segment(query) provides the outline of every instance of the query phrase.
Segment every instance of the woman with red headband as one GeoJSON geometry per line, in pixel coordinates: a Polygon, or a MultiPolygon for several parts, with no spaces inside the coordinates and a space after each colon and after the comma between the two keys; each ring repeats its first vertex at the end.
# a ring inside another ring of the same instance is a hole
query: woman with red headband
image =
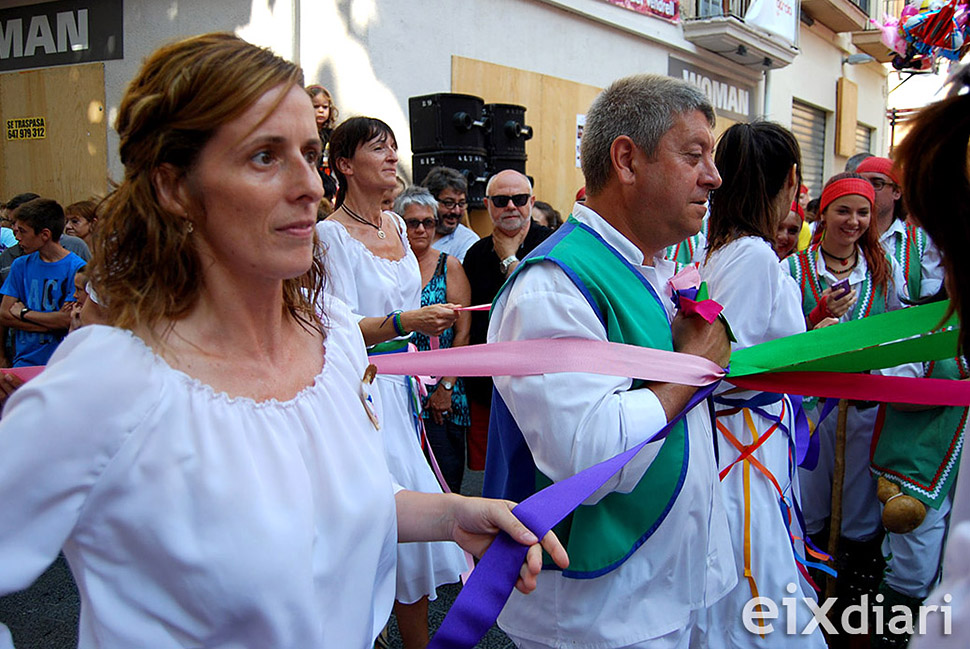
{"type": "MultiPolygon", "coordinates": [[[[862,175],[847,172],[834,175],[823,188],[819,209],[822,232],[821,240],[788,259],[789,270],[801,289],[802,306],[809,329],[883,313],[901,307],[896,288],[902,281],[896,263],[882,250],[873,221],[874,189],[862,175]]],[[[871,599],[881,578],[884,565],[881,551],[882,531],[880,506],[876,494],[876,482],[868,471],[870,445],[877,412],[874,403],[854,402],[850,405],[846,426],[845,473],[842,494],[841,538],[836,562],[839,572],[837,597],[839,609],[853,602],[850,598],[869,593],[871,599]]],[[[818,464],[814,470],[801,470],[801,486],[803,510],[809,534],[822,533],[830,512],[835,446],[836,417],[828,417],[818,424],[820,448],[818,464]]]]}

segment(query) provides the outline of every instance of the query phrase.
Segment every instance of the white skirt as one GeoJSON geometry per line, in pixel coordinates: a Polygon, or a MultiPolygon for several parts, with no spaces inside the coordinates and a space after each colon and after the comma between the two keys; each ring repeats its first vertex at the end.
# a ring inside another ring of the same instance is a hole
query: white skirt
{"type": "MultiPolygon", "coordinates": [[[[375,382],[381,399],[383,412],[381,427],[384,437],[385,457],[394,481],[405,489],[428,493],[442,493],[442,489],[421,450],[411,411],[405,377],[379,375],[375,382]]],[[[414,603],[427,594],[433,601],[437,586],[458,581],[461,574],[467,567],[462,550],[453,542],[398,543],[398,556],[396,600],[406,604],[414,603]]]]}

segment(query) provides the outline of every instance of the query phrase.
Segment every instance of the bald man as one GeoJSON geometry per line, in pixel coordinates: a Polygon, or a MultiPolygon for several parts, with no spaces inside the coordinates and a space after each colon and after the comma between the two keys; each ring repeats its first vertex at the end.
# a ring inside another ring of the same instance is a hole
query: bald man
{"type": "MultiPolygon", "coordinates": [[[[493,225],[493,233],[473,244],[466,253],[463,266],[471,286],[471,301],[473,305],[491,302],[520,261],[551,234],[552,230],[533,221],[531,217],[535,198],[530,181],[526,176],[514,170],[505,170],[492,175],[486,187],[485,203],[493,225]]],[[[466,383],[472,417],[468,440],[468,467],[474,470],[483,470],[492,390],[491,378],[469,378],[466,383]]],[[[489,318],[488,312],[474,312],[471,318],[470,344],[485,344],[489,318]]]]}

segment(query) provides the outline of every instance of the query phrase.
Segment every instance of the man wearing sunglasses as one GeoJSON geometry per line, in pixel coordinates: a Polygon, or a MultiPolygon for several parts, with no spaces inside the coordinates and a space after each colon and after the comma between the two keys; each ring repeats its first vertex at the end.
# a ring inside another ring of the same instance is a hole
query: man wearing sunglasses
{"type": "MultiPolygon", "coordinates": [[[[518,171],[504,170],[492,175],[486,187],[485,203],[493,225],[493,233],[473,245],[468,250],[463,265],[470,284],[472,304],[490,303],[508,277],[523,258],[551,234],[552,230],[533,221],[531,215],[535,199],[529,179],[518,171]]],[[[484,470],[485,451],[492,394],[492,380],[486,377],[470,377],[466,384],[472,415],[472,422],[468,436],[469,469],[484,470]]],[[[470,344],[485,344],[489,319],[488,312],[472,313],[470,344]]]]}
{"type": "Polygon", "coordinates": [[[920,227],[906,223],[906,211],[902,197],[898,171],[890,158],[870,156],[857,165],[857,172],[871,183],[875,191],[874,211],[882,246],[899,264],[905,276],[905,286],[898,287],[899,298],[913,301],[936,294],[942,288],[943,270],[939,250],[920,227]]]}
{"type": "Polygon", "coordinates": [[[455,169],[439,166],[431,169],[422,183],[431,193],[438,203],[437,221],[433,237],[432,248],[456,257],[461,263],[467,251],[480,238],[475,232],[461,223],[466,214],[467,202],[466,196],[468,188],[466,178],[455,169]]]}
{"type": "MultiPolygon", "coordinates": [[[[571,218],[517,265],[493,303],[487,342],[574,338],[616,342],[700,355],[725,367],[731,350],[723,324],[675,314],[666,287],[675,265],[661,257],[664,249],[700,231],[709,193],[721,183],[713,158],[714,110],[704,93],[676,78],[640,75],[617,81],[599,95],[588,112],[580,150],[587,202],[573,205],[571,218]]],[[[727,519],[719,493],[711,423],[706,404],[699,404],[662,440],[654,441],[555,529],[569,549],[570,565],[565,571],[542,570],[537,589],[528,597],[510,597],[498,623],[520,649],[578,647],[655,649],[693,646],[702,639],[712,646],[729,646],[730,640],[709,631],[709,608],[738,582],[727,519]]],[[[697,390],[687,386],[586,373],[571,372],[523,377],[495,376],[484,494],[520,501],[552,482],[560,481],[645,441],[682,410],[697,390]]],[[[514,194],[516,190],[491,190],[492,215],[496,217],[497,194],[514,194]]]]}

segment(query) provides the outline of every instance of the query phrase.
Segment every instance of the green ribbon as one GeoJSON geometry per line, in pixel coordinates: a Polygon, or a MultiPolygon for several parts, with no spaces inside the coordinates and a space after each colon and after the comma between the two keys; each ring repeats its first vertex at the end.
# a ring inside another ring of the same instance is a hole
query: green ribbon
{"type": "Polygon", "coordinates": [[[770,341],[732,353],[729,378],[771,372],[814,371],[839,372],[858,372],[895,366],[904,363],[947,359],[958,356],[958,323],[955,315],[943,322],[950,303],[946,301],[916,307],[912,307],[848,322],[770,341]]]}

